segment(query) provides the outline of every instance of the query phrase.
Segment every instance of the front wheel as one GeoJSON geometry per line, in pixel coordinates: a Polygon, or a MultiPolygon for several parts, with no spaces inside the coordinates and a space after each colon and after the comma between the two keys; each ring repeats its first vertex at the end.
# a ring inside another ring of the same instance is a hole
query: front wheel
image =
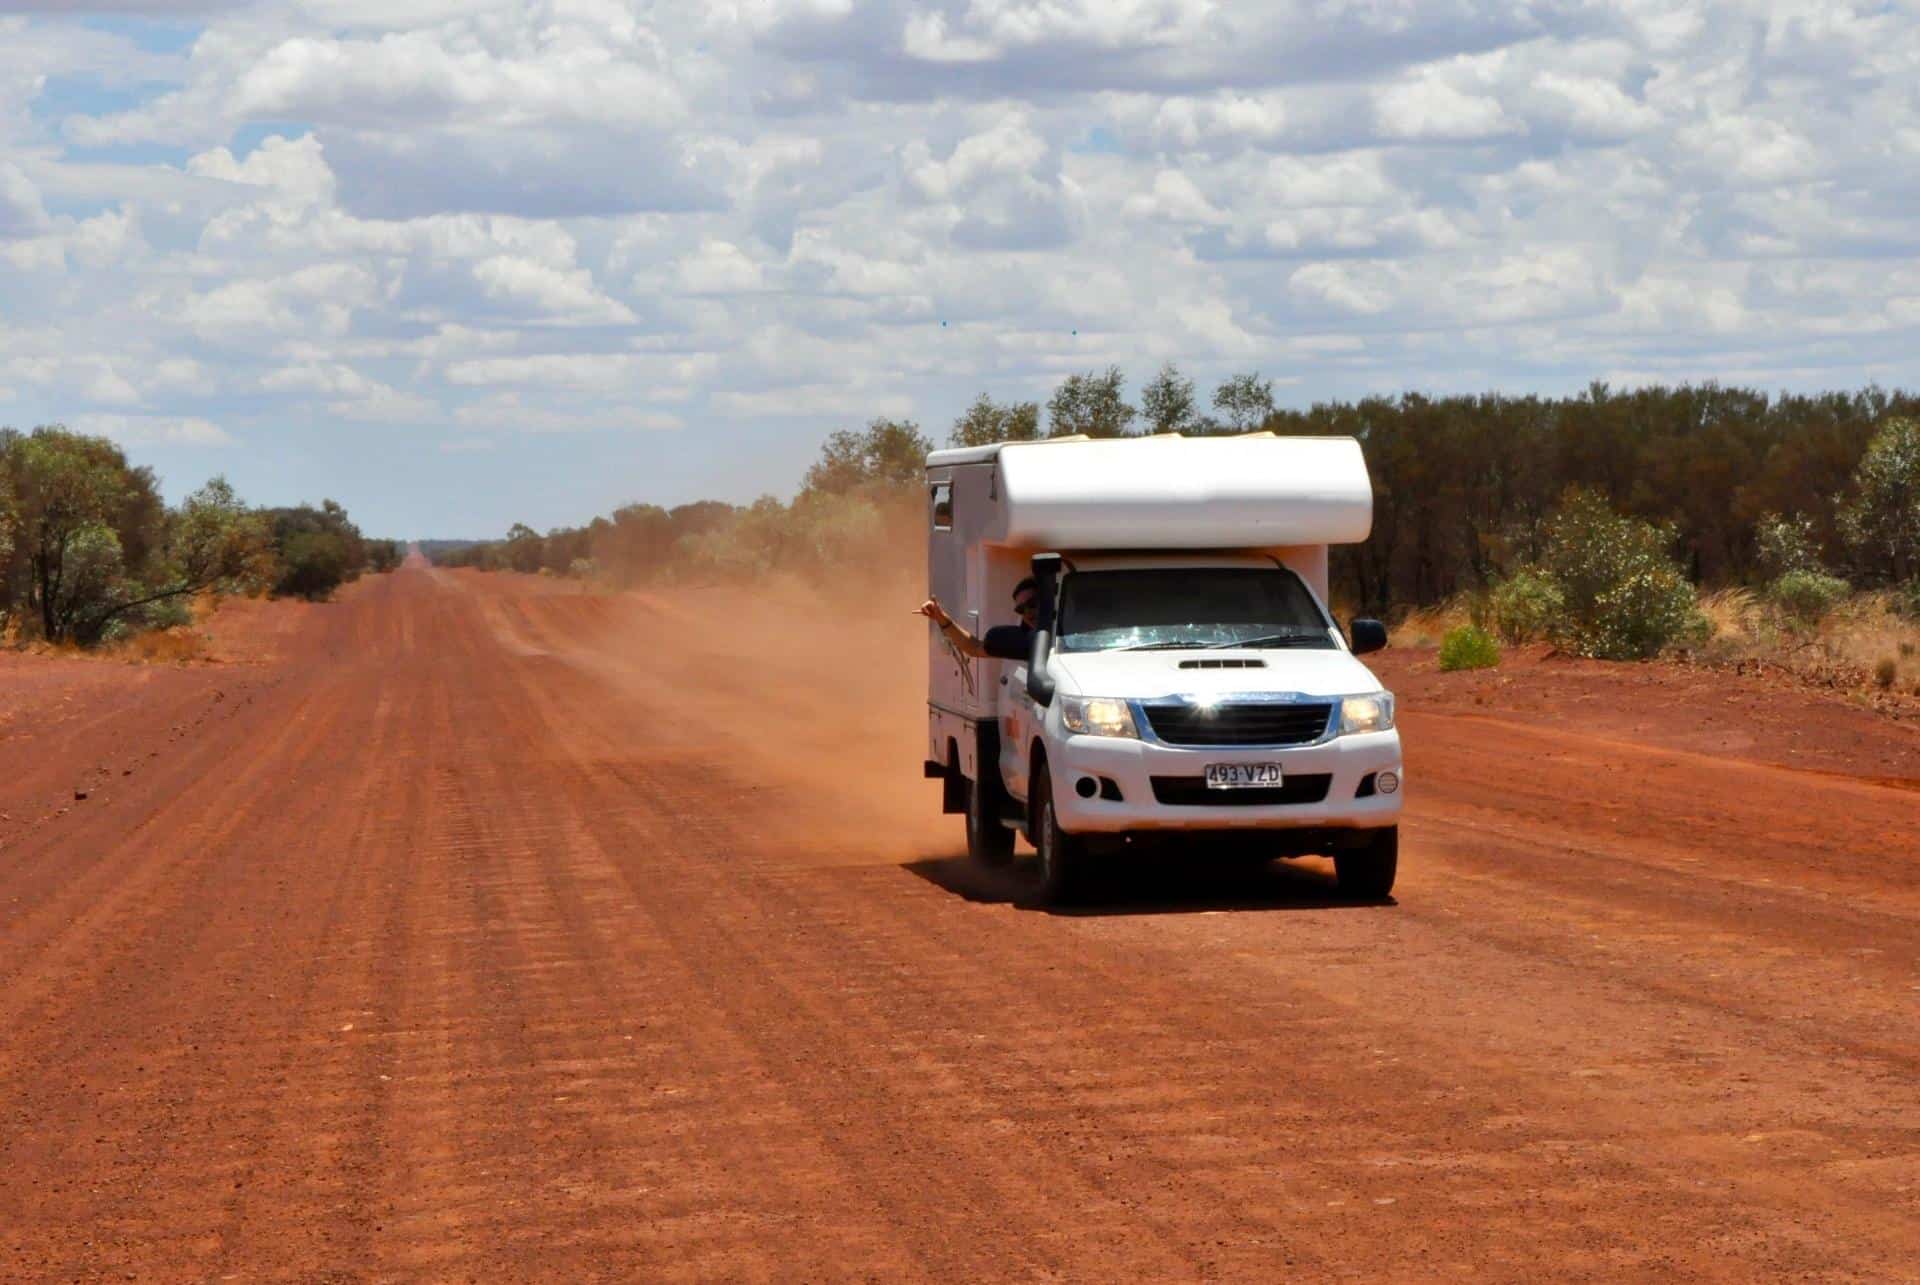
{"type": "MultiPolygon", "coordinates": [[[[968,854],[975,863],[988,868],[1003,868],[1013,860],[1015,833],[1004,824],[998,802],[1000,791],[996,789],[997,781],[965,780],[965,817],[968,854]]],[[[983,760],[977,767],[982,776],[991,771],[997,775],[998,767],[983,760]]],[[[959,771],[957,763],[952,770],[959,771]]]]}
{"type": "Polygon", "coordinates": [[[1397,875],[1398,829],[1394,826],[1370,831],[1366,846],[1351,851],[1337,852],[1334,857],[1336,875],[1339,891],[1344,896],[1363,901],[1382,901],[1390,895],[1397,875]]]}
{"type": "Polygon", "coordinates": [[[1029,808],[1033,818],[1031,830],[1040,865],[1040,892],[1043,903],[1051,905],[1069,904],[1085,888],[1088,862],[1084,840],[1062,831],[1054,804],[1050,775],[1042,763],[1034,773],[1030,784],[1029,808]]]}

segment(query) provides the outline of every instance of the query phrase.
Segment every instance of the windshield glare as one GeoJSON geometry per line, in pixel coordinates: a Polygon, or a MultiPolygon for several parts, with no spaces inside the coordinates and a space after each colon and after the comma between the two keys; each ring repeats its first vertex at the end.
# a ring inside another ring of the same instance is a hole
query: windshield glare
{"type": "Polygon", "coordinates": [[[1067,652],[1148,648],[1257,646],[1334,648],[1328,623],[1307,588],[1292,570],[1276,567],[1185,567],[1076,571],[1063,578],[1057,614],[1057,646],[1067,652]]]}

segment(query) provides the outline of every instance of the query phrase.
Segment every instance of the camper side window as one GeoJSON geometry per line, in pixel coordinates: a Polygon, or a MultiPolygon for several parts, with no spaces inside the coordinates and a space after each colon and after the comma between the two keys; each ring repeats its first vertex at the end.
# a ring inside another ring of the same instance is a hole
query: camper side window
{"type": "Polygon", "coordinates": [[[949,482],[935,483],[931,488],[932,528],[938,531],[951,530],[953,522],[952,488],[949,482]]]}

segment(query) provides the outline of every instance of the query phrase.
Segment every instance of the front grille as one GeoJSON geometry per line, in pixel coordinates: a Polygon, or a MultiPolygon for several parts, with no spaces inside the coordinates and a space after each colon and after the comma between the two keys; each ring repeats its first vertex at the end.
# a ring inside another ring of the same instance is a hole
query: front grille
{"type": "Polygon", "coordinates": [[[1166,744],[1184,746],[1283,746],[1315,742],[1325,734],[1333,706],[1323,703],[1228,703],[1206,708],[1186,704],[1144,704],[1142,708],[1155,735],[1166,744]]]}
{"type": "Polygon", "coordinates": [[[1246,807],[1320,803],[1327,797],[1332,774],[1287,774],[1279,788],[1208,789],[1203,776],[1152,776],[1151,783],[1156,801],[1170,806],[1195,806],[1246,807]]]}

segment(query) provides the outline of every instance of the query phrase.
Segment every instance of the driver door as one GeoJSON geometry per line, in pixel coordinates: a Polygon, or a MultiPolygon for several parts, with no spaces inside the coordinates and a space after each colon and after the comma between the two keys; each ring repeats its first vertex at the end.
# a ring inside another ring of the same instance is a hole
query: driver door
{"type": "Polygon", "coordinates": [[[998,706],[1000,729],[1000,770],[1007,790],[1014,798],[1024,801],[1028,798],[1028,780],[1031,766],[1029,748],[1037,729],[1038,708],[1027,691],[1027,664],[1008,662],[1001,666],[998,706]]]}

